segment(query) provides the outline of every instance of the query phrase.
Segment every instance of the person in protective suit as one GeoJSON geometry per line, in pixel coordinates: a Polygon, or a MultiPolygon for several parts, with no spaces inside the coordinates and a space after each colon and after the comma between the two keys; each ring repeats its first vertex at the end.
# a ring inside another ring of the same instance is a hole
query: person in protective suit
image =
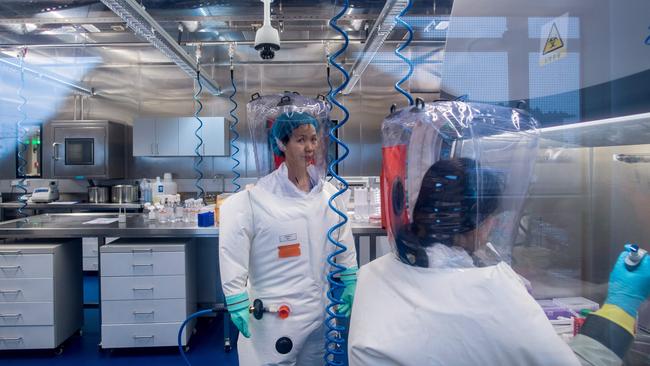
{"type": "Polygon", "coordinates": [[[620,365],[634,337],[634,323],[638,307],[650,295],[650,260],[647,255],[634,270],[625,267],[626,252],[621,253],[610,276],[608,297],[603,308],[588,316],[580,332],[568,345],[558,337],[541,308],[527,291],[519,276],[504,261],[492,266],[476,267],[477,254],[486,250],[475,243],[487,243],[506,180],[496,171],[481,167],[471,158],[455,158],[436,162],[425,172],[413,212],[413,221],[399,228],[395,236],[395,255],[389,254],[361,268],[351,320],[348,351],[351,366],[376,365],[620,365]]]}
{"type": "MultiPolygon", "coordinates": [[[[327,231],[341,219],[328,206],[328,200],[338,190],[323,178],[312,163],[320,158],[317,153],[323,130],[316,119],[307,113],[297,111],[281,114],[272,125],[270,140],[274,153],[285,158],[284,162],[273,172],[259,180],[255,186],[230,196],[220,208],[220,234],[219,257],[221,278],[228,310],[241,335],[238,341],[239,365],[315,365],[323,363],[325,339],[324,325],[328,284],[326,277],[331,268],[326,259],[332,248],[327,238],[327,231]],[[250,302],[259,298],[270,310],[285,306],[291,310],[289,316],[283,319],[272,313],[267,313],[260,319],[253,319],[249,312],[250,302]]],[[[342,298],[344,304],[337,310],[349,316],[356,282],[357,265],[355,248],[350,226],[346,224],[333,233],[334,238],[347,245],[348,249],[336,257],[336,263],[348,268],[339,275],[345,286],[342,298]]],[[[345,203],[338,199],[333,202],[339,210],[346,212],[345,203]]]]}

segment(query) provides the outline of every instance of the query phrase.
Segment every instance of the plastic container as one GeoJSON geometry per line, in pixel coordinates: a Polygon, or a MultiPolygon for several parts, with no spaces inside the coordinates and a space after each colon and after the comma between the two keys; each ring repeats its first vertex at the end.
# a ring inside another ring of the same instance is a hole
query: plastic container
{"type": "Polygon", "coordinates": [[[220,207],[225,200],[234,193],[223,193],[218,195],[216,199],[214,212],[215,216],[215,220],[218,225],[219,222],[219,213],[220,207]]]}
{"type": "Polygon", "coordinates": [[[170,173],[164,173],[164,178],[162,182],[163,188],[163,193],[167,195],[175,195],[178,193],[177,190],[177,185],[172,179],[172,174],[170,173]]]}
{"type": "Polygon", "coordinates": [[[600,308],[599,304],[583,297],[566,297],[564,298],[553,298],[552,301],[556,304],[563,307],[567,308],[573,311],[577,314],[579,314],[581,310],[586,309],[596,311],[600,308]]]}
{"type": "Polygon", "coordinates": [[[158,197],[159,196],[164,194],[164,187],[161,181],[159,176],[157,176],[153,187],[152,194],[152,199],[155,203],[160,201],[158,197]]]}
{"type": "Polygon", "coordinates": [[[536,300],[541,307],[544,312],[549,320],[556,320],[559,318],[572,318],[575,314],[571,310],[563,306],[559,305],[550,299],[545,300],[536,300]]]}
{"type": "Polygon", "coordinates": [[[214,212],[212,211],[206,211],[208,212],[203,212],[198,214],[198,226],[201,227],[205,227],[214,226],[215,222],[214,216],[214,212]]]}
{"type": "Polygon", "coordinates": [[[354,188],[354,195],[355,219],[358,221],[367,222],[369,217],[368,191],[365,187],[363,188],[354,188]]]}
{"type": "Polygon", "coordinates": [[[143,178],[140,183],[140,199],[141,203],[152,202],[152,190],[150,181],[146,178],[143,178]]]}

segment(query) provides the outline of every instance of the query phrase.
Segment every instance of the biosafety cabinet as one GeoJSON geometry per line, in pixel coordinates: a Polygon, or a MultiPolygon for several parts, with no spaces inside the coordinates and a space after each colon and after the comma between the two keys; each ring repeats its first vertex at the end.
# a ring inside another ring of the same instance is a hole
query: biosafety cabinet
{"type": "Polygon", "coordinates": [[[49,157],[44,160],[46,174],[50,174],[52,178],[85,179],[119,179],[125,177],[125,157],[126,125],[106,120],[62,120],[60,121],[53,121],[46,125],[44,141],[44,156],[49,157]]]}

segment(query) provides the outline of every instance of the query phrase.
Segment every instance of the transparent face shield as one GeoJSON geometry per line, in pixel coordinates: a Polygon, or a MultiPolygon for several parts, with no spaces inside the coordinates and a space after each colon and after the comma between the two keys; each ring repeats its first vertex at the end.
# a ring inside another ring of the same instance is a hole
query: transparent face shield
{"type": "Polygon", "coordinates": [[[329,109],[324,100],[308,98],[295,93],[286,93],[282,94],[262,96],[254,94],[252,99],[247,105],[248,123],[253,143],[257,173],[259,177],[265,176],[277,168],[287,159],[287,155],[303,160],[311,176],[317,176],[323,179],[327,172],[329,139],[328,134],[331,124],[329,117],[329,109]]]}
{"type": "Polygon", "coordinates": [[[536,122],[521,110],[475,103],[451,102],[438,102],[419,108],[407,108],[394,113],[385,120],[382,127],[383,139],[383,197],[390,243],[396,256],[405,263],[419,267],[456,266],[462,267],[492,265],[502,261],[509,262],[516,229],[515,224],[527,193],[538,144],[536,122]]]}

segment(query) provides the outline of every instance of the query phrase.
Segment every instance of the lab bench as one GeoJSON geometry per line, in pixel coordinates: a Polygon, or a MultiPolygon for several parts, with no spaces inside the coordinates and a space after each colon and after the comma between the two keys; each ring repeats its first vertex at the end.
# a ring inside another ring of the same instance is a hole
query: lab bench
{"type": "Polygon", "coordinates": [[[117,212],[120,208],[130,212],[140,212],[144,206],[139,203],[97,203],[81,202],[72,200],[70,201],[56,201],[48,203],[28,203],[24,206],[22,202],[15,201],[5,202],[0,202],[0,221],[4,221],[7,217],[14,218],[17,216],[13,212],[21,208],[27,211],[28,215],[38,215],[48,213],[101,212],[117,212]],[[4,214],[6,210],[13,210],[9,215],[4,214]]]}
{"type": "MultiPolygon", "coordinates": [[[[7,221],[0,223],[0,238],[14,239],[19,238],[39,239],[66,238],[97,238],[99,257],[98,270],[100,282],[100,305],[101,319],[106,322],[101,331],[108,330],[107,337],[101,340],[107,343],[101,347],[111,348],[128,346],[123,343],[111,343],[116,334],[131,334],[131,346],[166,345],[170,342],[157,343],[152,340],[163,339],[155,332],[167,332],[171,327],[168,323],[177,323],[178,314],[174,315],[174,321],[149,324],[150,332],[145,335],[133,333],[139,323],[125,323],[130,325],[113,330],[108,323],[116,320],[114,312],[104,313],[108,301],[113,301],[118,281],[124,282],[124,277],[113,275],[102,268],[107,264],[105,256],[116,255],[115,251],[130,240],[130,246],[144,239],[157,238],[163,240],[186,238],[192,239],[186,248],[192,248],[195,258],[193,262],[178,262],[188,268],[195,263],[197,274],[202,279],[191,277],[197,286],[196,294],[187,293],[185,298],[190,299],[201,308],[212,307],[216,303],[223,303],[223,295],[215,284],[221,283],[218,271],[218,245],[216,239],[219,235],[218,226],[200,227],[193,223],[175,222],[162,223],[147,220],[144,214],[126,214],[126,222],[118,222],[116,214],[106,213],[55,213],[34,216],[7,221]],[[115,220],[114,222],[99,224],[88,223],[89,221],[102,218],[115,220]],[[122,238],[116,243],[107,245],[107,241],[117,237],[122,238]]],[[[373,224],[352,222],[352,230],[358,252],[360,236],[368,236],[370,240],[370,248],[371,260],[376,254],[376,238],[386,234],[379,224],[373,224]]],[[[95,243],[78,245],[85,249],[85,257],[90,257],[93,252],[95,243]]],[[[147,280],[153,283],[164,275],[175,276],[171,274],[153,274],[147,280]]],[[[152,298],[151,306],[155,307],[162,298],[152,298]]],[[[125,296],[123,307],[133,306],[125,296]]],[[[226,332],[225,342],[228,349],[230,341],[226,332]]],[[[146,309],[150,316],[151,309],[146,309]]],[[[0,243],[0,249],[5,247],[0,243]]]]}

